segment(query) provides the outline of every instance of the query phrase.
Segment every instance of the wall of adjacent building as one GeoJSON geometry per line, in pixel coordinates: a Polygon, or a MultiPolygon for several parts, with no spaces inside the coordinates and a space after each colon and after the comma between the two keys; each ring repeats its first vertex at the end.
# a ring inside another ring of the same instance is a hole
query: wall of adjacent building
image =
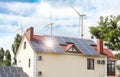
{"type": "Polygon", "coordinates": [[[25,38],[23,38],[23,39],[18,50],[17,55],[17,65],[18,67],[22,67],[24,71],[25,72],[31,77],[33,77],[34,63],[34,55],[33,57],[34,52],[29,43],[27,39],[25,38]],[[24,49],[24,42],[26,42],[26,49],[24,49]],[[30,68],[29,65],[29,58],[30,60],[30,68]],[[20,52],[19,53],[19,51],[20,51],[20,52]]]}
{"type": "Polygon", "coordinates": [[[47,53],[40,53],[39,56],[42,56],[42,60],[38,60],[37,63],[37,71],[41,71],[42,72],[42,76],[36,76],[39,77],[104,77],[105,75],[105,65],[103,64],[97,64],[97,60],[103,60],[106,58],[104,57],[100,57],[86,56],[71,54],[63,54],[47,53]],[[87,58],[91,58],[94,59],[95,65],[95,69],[93,70],[88,70],[87,67],[87,58]]]}

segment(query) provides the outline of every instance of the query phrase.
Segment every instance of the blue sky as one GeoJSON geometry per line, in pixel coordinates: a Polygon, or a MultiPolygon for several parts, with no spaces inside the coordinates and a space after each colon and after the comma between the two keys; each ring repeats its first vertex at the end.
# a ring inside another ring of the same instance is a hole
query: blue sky
{"type": "Polygon", "coordinates": [[[72,6],[81,13],[87,14],[86,15],[84,19],[84,38],[90,39],[89,28],[91,26],[96,26],[100,16],[103,16],[116,15],[120,14],[120,10],[119,6],[120,0],[0,0],[0,47],[4,47],[6,49],[11,49],[11,45],[13,41],[16,34],[21,32],[19,31],[17,31],[20,27],[21,24],[24,29],[24,32],[29,26],[33,26],[35,29],[35,33],[38,34],[50,34],[50,27],[42,28],[45,26],[49,24],[50,22],[49,20],[51,16],[52,18],[52,22],[54,23],[53,28],[54,26],[54,35],[61,36],[71,37],[75,37],[78,38],[79,36],[78,32],[79,30],[79,18],[77,14],[75,12],[70,6],[70,5],[72,6]]]}

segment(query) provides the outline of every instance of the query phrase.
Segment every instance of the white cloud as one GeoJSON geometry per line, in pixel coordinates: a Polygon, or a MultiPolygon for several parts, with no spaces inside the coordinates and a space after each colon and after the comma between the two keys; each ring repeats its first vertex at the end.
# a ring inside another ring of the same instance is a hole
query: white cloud
{"type": "MultiPolygon", "coordinates": [[[[55,31],[55,32],[59,34],[56,35],[75,37],[78,37],[79,19],[78,15],[75,12],[69,5],[70,4],[75,8],[81,13],[82,12],[86,14],[86,18],[84,18],[84,38],[90,38],[89,27],[92,26],[96,26],[100,16],[115,15],[119,14],[120,11],[119,6],[120,1],[118,0],[77,0],[73,1],[73,5],[72,2],[72,1],[67,0],[66,2],[62,1],[55,3],[44,1],[37,3],[16,3],[0,3],[0,4],[4,5],[4,8],[6,8],[12,12],[9,14],[0,14],[0,20],[7,24],[0,24],[0,29],[2,29],[6,28],[7,32],[8,31],[14,32],[15,28],[16,30],[20,24],[22,25],[25,30],[28,26],[32,26],[36,28],[35,29],[36,33],[41,33],[41,28],[49,24],[49,19],[51,15],[53,19],[52,20],[54,24],[53,26],[56,28],[55,31]],[[74,24],[74,25],[78,25],[78,27],[68,27],[74,24]],[[18,23],[14,26],[12,25],[14,22],[18,23]],[[18,13],[18,15],[14,15],[13,12],[18,13]],[[60,25],[60,27],[58,28],[55,27],[58,25],[60,25]],[[26,15],[27,16],[22,16],[22,15],[26,15]],[[21,23],[19,22],[22,21],[21,23]]],[[[47,30],[49,31],[42,31],[43,34],[43,32],[47,33],[50,33],[49,29],[47,30]]],[[[2,42],[5,38],[5,37],[2,37],[1,38],[2,42]]],[[[12,37],[10,36],[8,36],[8,37],[12,37]]],[[[51,27],[47,27],[49,28],[51,27]]],[[[6,39],[7,37],[6,35],[6,39]]]]}
{"type": "Polygon", "coordinates": [[[25,3],[11,2],[0,2],[0,4],[2,7],[0,8],[4,8],[9,11],[9,15],[10,13],[11,15],[15,13],[18,15],[25,15],[23,14],[27,15],[28,13],[28,15],[36,9],[33,9],[37,6],[35,6],[36,4],[25,3]]]}
{"type": "Polygon", "coordinates": [[[0,47],[3,47],[4,45],[4,49],[10,49],[11,51],[11,46],[13,42],[14,38],[13,36],[15,36],[15,34],[13,35],[9,34],[11,35],[6,35],[1,38],[0,39],[0,47]]]}

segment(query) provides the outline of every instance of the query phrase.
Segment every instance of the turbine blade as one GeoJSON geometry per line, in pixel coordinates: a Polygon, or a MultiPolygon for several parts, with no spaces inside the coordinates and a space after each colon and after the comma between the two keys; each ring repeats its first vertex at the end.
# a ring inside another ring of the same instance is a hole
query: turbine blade
{"type": "Polygon", "coordinates": [[[17,32],[21,30],[21,28],[20,28],[16,30],[14,31],[17,32]]]}
{"type": "Polygon", "coordinates": [[[80,16],[82,15],[75,9],[75,8],[71,6],[74,11],[80,16]]]}
{"type": "Polygon", "coordinates": [[[48,27],[49,25],[49,24],[45,26],[40,29],[42,30],[48,27]]]}

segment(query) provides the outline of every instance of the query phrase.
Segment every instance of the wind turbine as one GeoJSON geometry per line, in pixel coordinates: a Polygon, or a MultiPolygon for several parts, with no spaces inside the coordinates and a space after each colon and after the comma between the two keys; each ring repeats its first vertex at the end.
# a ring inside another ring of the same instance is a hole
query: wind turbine
{"type": "Polygon", "coordinates": [[[79,15],[79,33],[80,35],[80,30],[81,32],[81,37],[83,40],[83,16],[84,18],[85,14],[80,14],[75,8],[71,6],[74,11],[79,15]],[[81,30],[80,29],[80,24],[81,26],[81,30]],[[80,21],[81,19],[81,23],[80,21]]]}
{"type": "Polygon", "coordinates": [[[20,26],[19,27],[16,31],[16,32],[20,31],[20,35],[23,36],[24,32],[24,30],[22,26],[22,19],[20,22],[20,26]]]}
{"type": "Polygon", "coordinates": [[[52,21],[52,17],[50,17],[50,23],[46,26],[44,27],[50,26],[51,28],[51,37],[46,39],[45,42],[46,47],[51,48],[55,47],[54,46],[53,33],[53,25],[54,23],[52,21]]]}
{"type": "Polygon", "coordinates": [[[52,21],[52,17],[50,17],[50,21],[49,25],[51,26],[51,36],[53,36],[53,25],[54,23],[52,21]]]}
{"type": "Polygon", "coordinates": [[[40,29],[42,30],[49,27],[50,25],[50,35],[53,36],[53,25],[54,23],[52,21],[52,17],[50,17],[49,20],[50,20],[49,24],[48,24],[40,29]]]}

